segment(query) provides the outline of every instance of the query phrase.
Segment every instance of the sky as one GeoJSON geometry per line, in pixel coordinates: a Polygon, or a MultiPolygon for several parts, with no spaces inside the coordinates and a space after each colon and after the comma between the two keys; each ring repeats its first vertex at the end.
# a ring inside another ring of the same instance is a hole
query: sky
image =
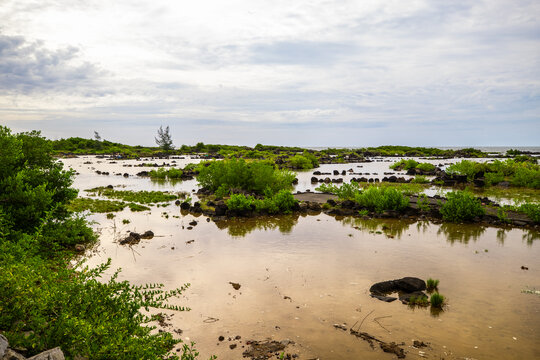
{"type": "Polygon", "coordinates": [[[38,129],[48,138],[56,139],[76,136],[91,138],[96,130],[106,140],[135,145],[153,145],[159,126],[169,126],[175,144],[211,143],[248,145],[263,144],[306,146],[366,146],[389,145],[429,146],[540,146],[540,2],[536,0],[439,0],[334,1],[318,0],[200,0],[196,1],[142,0],[0,0],[0,123],[16,132],[38,129]]]}

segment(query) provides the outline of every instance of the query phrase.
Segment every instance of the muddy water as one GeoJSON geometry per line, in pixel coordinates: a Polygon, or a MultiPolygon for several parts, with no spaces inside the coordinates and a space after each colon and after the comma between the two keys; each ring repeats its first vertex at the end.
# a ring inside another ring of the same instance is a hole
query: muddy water
{"type": "MultiPolygon", "coordinates": [[[[409,358],[416,358],[421,350],[427,358],[524,359],[540,358],[540,295],[522,293],[522,289],[540,289],[540,237],[537,233],[472,226],[355,219],[349,218],[338,219],[322,214],[312,216],[288,216],[259,219],[233,220],[219,223],[207,222],[205,216],[182,215],[177,206],[171,205],[143,213],[119,212],[112,221],[99,214],[90,216],[100,234],[100,244],[89,257],[89,264],[96,265],[110,257],[114,268],[122,267],[121,277],[137,284],[161,282],[168,288],[174,288],[188,282],[193,284],[175,304],[191,307],[192,311],[175,313],[167,330],[182,329],[181,339],[195,341],[204,359],[215,353],[222,359],[240,359],[247,340],[269,338],[279,340],[289,339],[296,342],[285,351],[298,354],[301,359],[389,359],[396,358],[332,326],[337,323],[355,327],[385,341],[403,342],[409,358]],[[432,314],[428,308],[410,308],[398,302],[384,303],[368,296],[372,283],[404,276],[432,277],[440,280],[439,291],[448,298],[448,304],[443,313],[432,314]],[[115,242],[129,231],[140,231],[153,230],[157,236],[132,247],[120,246],[115,242]],[[430,343],[430,348],[416,349],[411,347],[413,339],[430,343]],[[188,231],[188,222],[198,220],[197,225],[188,231]],[[236,291],[229,282],[239,283],[241,287],[236,291]],[[131,223],[123,226],[122,219],[129,219],[131,223]],[[225,336],[225,341],[219,343],[218,336],[225,336]],[[230,350],[229,344],[237,344],[236,349],[230,350]],[[530,270],[521,270],[522,265],[528,266],[530,270]]],[[[188,190],[196,184],[157,185],[146,179],[94,175],[90,170],[84,175],[83,165],[75,184],[82,189],[104,184],[122,184],[131,189],[188,190]]],[[[126,168],[135,174],[142,168],[126,168]]],[[[76,170],[80,161],[71,163],[76,170]]]]}

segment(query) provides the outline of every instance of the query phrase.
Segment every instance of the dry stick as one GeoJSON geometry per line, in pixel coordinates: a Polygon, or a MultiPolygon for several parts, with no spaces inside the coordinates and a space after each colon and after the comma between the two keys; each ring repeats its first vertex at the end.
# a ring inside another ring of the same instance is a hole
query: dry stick
{"type": "Polygon", "coordinates": [[[359,332],[361,327],[363,323],[369,315],[371,315],[374,311],[374,309],[364,317],[359,326],[357,331],[359,332]]]}
{"type": "Polygon", "coordinates": [[[385,316],[374,318],[373,321],[375,322],[385,330],[389,333],[390,333],[392,332],[387,329],[381,324],[380,324],[378,320],[380,319],[392,317],[390,314],[389,316],[385,316]]]}

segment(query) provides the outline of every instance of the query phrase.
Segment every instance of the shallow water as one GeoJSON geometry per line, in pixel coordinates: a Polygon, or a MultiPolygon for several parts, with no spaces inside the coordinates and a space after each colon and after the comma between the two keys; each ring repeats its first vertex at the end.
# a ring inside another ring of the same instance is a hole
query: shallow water
{"type": "MultiPolygon", "coordinates": [[[[322,214],[311,216],[288,216],[253,219],[240,219],[217,223],[207,222],[205,216],[182,215],[178,207],[172,205],[140,213],[124,210],[109,221],[102,213],[90,216],[100,234],[100,245],[89,256],[88,264],[93,265],[112,259],[112,268],[123,268],[120,278],[137,284],[161,282],[168,288],[174,288],[188,282],[193,284],[175,304],[191,307],[191,312],[174,313],[169,330],[182,329],[182,340],[195,340],[204,360],[214,353],[222,359],[240,359],[246,340],[271,338],[278,340],[289,339],[296,342],[285,351],[299,354],[301,359],[389,359],[396,358],[343,331],[334,328],[333,323],[361,326],[361,330],[386,341],[404,342],[408,358],[415,358],[422,350],[427,358],[524,359],[540,358],[540,296],[521,292],[525,289],[540,289],[540,235],[519,229],[505,230],[468,225],[435,224],[394,220],[365,220],[350,218],[335,218],[322,214]],[[411,308],[398,302],[384,303],[369,296],[369,287],[375,282],[399,278],[405,276],[440,279],[439,291],[449,299],[443,313],[432,314],[428,308],[411,308]],[[151,229],[157,236],[131,247],[118,245],[115,241],[125,236],[128,231],[144,232],[151,229]],[[430,348],[416,349],[411,347],[413,338],[430,343],[430,348]],[[195,219],[199,223],[188,231],[188,223],[195,219]],[[235,291],[229,282],[240,283],[240,289],[235,291]],[[231,343],[239,344],[235,350],[228,349],[231,343]],[[123,226],[122,219],[129,219],[131,223],[123,226]],[[223,342],[217,341],[220,334],[227,339],[223,342]],[[530,270],[521,270],[521,265],[528,266],[530,270]],[[239,334],[241,339],[228,341],[239,334]]],[[[71,163],[81,174],[74,183],[82,189],[99,185],[122,184],[131,189],[191,190],[192,185],[183,183],[161,187],[147,179],[94,175],[88,168],[85,176],[80,161],[71,163]]],[[[121,168],[136,173],[142,168],[121,168]]]]}

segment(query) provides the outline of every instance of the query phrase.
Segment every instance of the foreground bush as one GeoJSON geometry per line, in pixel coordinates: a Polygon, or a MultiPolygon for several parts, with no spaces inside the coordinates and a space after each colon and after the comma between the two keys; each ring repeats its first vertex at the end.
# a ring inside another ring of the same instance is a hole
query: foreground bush
{"type": "Polygon", "coordinates": [[[281,190],[287,190],[291,189],[295,174],[289,171],[280,170],[276,170],[273,165],[262,161],[247,162],[242,159],[233,159],[229,160],[217,161],[210,162],[208,166],[201,167],[198,179],[199,185],[215,192],[219,189],[221,196],[226,195],[233,189],[237,189],[262,195],[268,190],[273,193],[277,193],[281,190]]]}
{"type": "Polygon", "coordinates": [[[361,206],[380,213],[387,210],[401,211],[408,207],[409,202],[409,198],[405,197],[402,192],[394,188],[389,188],[371,186],[361,192],[355,194],[355,201],[361,206]]]}
{"type": "MultiPolygon", "coordinates": [[[[116,272],[108,282],[98,281],[110,265],[110,261],[94,269],[73,267],[71,249],[78,245],[91,245],[97,238],[84,218],[74,216],[66,206],[77,196],[77,190],[70,188],[73,172],[64,171],[61,164],[54,161],[51,155],[50,144],[36,132],[12,135],[8,128],[0,127],[0,330],[8,339],[12,347],[26,349],[26,355],[30,356],[60,345],[68,360],[78,356],[89,359],[178,359],[177,355],[171,353],[173,346],[179,342],[168,333],[154,333],[147,324],[153,319],[147,315],[150,307],[177,310],[184,309],[166,305],[167,299],[178,296],[188,285],[169,291],[163,291],[161,285],[134,286],[125,281],[118,282],[116,272]]],[[[183,360],[195,359],[196,353],[186,346],[181,356],[183,360]]]]}
{"type": "Polygon", "coordinates": [[[484,215],[485,211],[481,204],[481,202],[470,193],[465,191],[457,191],[455,192],[450,192],[446,194],[447,201],[441,205],[440,213],[442,214],[444,220],[453,222],[472,221],[475,217],[484,215]]]}

